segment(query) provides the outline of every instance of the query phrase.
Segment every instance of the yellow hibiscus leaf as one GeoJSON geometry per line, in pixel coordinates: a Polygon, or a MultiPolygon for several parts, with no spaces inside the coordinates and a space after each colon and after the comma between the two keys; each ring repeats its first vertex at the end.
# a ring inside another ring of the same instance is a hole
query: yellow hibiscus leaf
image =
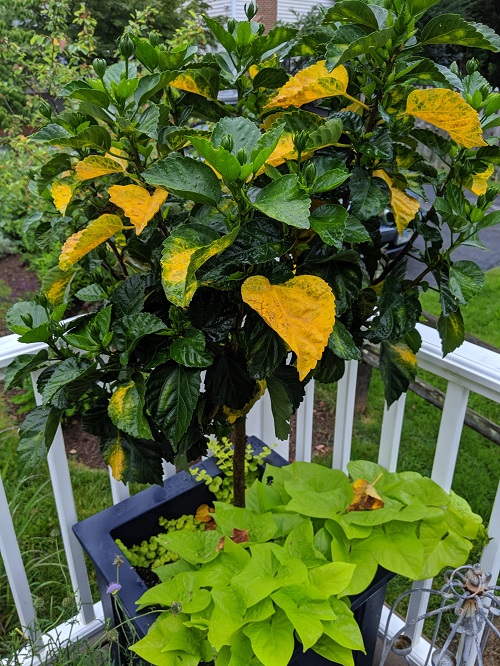
{"type": "Polygon", "coordinates": [[[152,195],[144,188],[136,185],[127,185],[125,186],[115,185],[109,188],[110,199],[113,203],[121,208],[126,216],[130,218],[131,222],[135,226],[137,235],[141,233],[147,224],[158,211],[167,198],[168,194],[165,190],[158,187],[152,195]]]}
{"type": "Polygon", "coordinates": [[[170,302],[180,307],[188,306],[198,286],[196,271],[210,258],[221,252],[231,245],[236,237],[239,229],[235,229],[225,236],[221,236],[209,227],[200,225],[184,225],[171,233],[164,243],[161,262],[162,270],[162,282],[165,293],[170,302]]]}
{"type": "Polygon", "coordinates": [[[442,88],[413,90],[407,98],[406,113],[420,119],[448,132],[452,140],[461,146],[468,148],[487,145],[482,136],[482,132],[478,114],[457,92],[442,88]]]}
{"type": "Polygon", "coordinates": [[[52,184],[51,193],[53,200],[55,206],[59,212],[63,215],[65,215],[66,209],[73,195],[74,190],[70,183],[61,181],[57,181],[52,184]]]}
{"type": "Polygon", "coordinates": [[[108,158],[95,155],[91,155],[78,163],[75,168],[78,179],[82,181],[110,174],[124,171],[122,165],[115,159],[108,158]]]}
{"type": "Polygon", "coordinates": [[[467,179],[464,186],[478,196],[486,193],[488,186],[487,180],[493,175],[494,169],[494,165],[489,165],[487,169],[480,173],[474,174],[467,179]]]}
{"type": "Polygon", "coordinates": [[[275,97],[264,108],[287,107],[291,106],[298,107],[321,98],[342,95],[346,92],[348,84],[348,74],[346,68],[341,64],[329,73],[325,65],[327,61],[323,60],[304,69],[294,76],[280,89],[275,97]]]}
{"type": "Polygon", "coordinates": [[[105,158],[110,159],[116,162],[121,166],[124,171],[127,169],[128,164],[128,160],[126,158],[126,152],[116,148],[113,148],[113,154],[109,153],[105,153],[105,158]]]}
{"type": "Polygon", "coordinates": [[[110,466],[113,477],[118,481],[122,480],[124,478],[124,474],[127,467],[127,455],[121,443],[122,438],[119,432],[110,448],[104,453],[105,462],[110,466]]]}
{"type": "Polygon", "coordinates": [[[300,380],[304,379],[311,369],[315,367],[320,359],[327,344],[335,321],[335,298],[329,285],[319,277],[308,275],[297,276],[282,284],[272,285],[266,277],[257,275],[248,278],[243,284],[241,290],[243,301],[258,313],[264,320],[285,342],[297,355],[297,366],[300,380]]]}
{"type": "Polygon", "coordinates": [[[398,232],[401,235],[408,225],[410,221],[414,219],[420,207],[419,203],[415,198],[408,195],[403,191],[393,186],[393,182],[389,175],[383,170],[380,169],[373,172],[373,176],[383,179],[387,184],[390,190],[391,203],[398,232]]]}
{"type": "Polygon", "coordinates": [[[217,97],[218,87],[218,76],[214,69],[207,68],[199,68],[185,71],[170,82],[170,86],[174,87],[183,91],[195,93],[204,97],[213,99],[217,97]]]}
{"type": "Polygon", "coordinates": [[[61,270],[66,271],[84,256],[118,232],[124,227],[121,218],[115,215],[105,214],[90,223],[88,227],[74,234],[64,244],[59,259],[59,266],[61,270]]]}

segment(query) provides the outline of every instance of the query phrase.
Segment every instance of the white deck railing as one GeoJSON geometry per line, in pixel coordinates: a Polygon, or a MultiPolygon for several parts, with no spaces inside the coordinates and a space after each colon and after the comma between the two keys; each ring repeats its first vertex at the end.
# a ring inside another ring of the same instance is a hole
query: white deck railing
{"type": "MultiPolygon", "coordinates": [[[[476,393],[500,403],[500,355],[467,342],[443,359],[438,332],[425,326],[418,326],[424,342],[418,355],[419,367],[447,380],[448,384],[435,451],[432,478],[446,490],[451,489],[469,393],[476,393]]],[[[102,628],[102,608],[91,597],[89,581],[81,548],[73,535],[71,528],[76,521],[76,513],[62,432],[59,428],[49,454],[49,470],[75,598],[80,609],[78,618],[55,629],[60,640],[74,641],[93,635],[102,628]]],[[[21,623],[42,646],[46,637],[36,635],[36,614],[0,475],[0,549],[21,623]]],[[[333,466],[345,470],[351,454],[357,362],[348,362],[344,376],[338,385],[335,421],[333,466]]],[[[404,395],[390,409],[384,409],[379,452],[379,463],[393,472],[397,466],[406,399],[404,395]]],[[[297,414],[296,460],[311,461],[314,388],[312,381],[307,387],[305,399],[297,414]]],[[[496,579],[500,572],[500,479],[490,479],[498,487],[489,525],[489,534],[492,539],[482,553],[481,564],[496,579]]],[[[269,443],[276,441],[269,401],[264,397],[253,409],[249,416],[248,432],[269,443]]],[[[28,345],[17,343],[17,336],[8,336],[0,339],[0,371],[19,354],[34,353],[42,348],[41,344],[28,345]]],[[[421,636],[422,626],[415,626],[412,642],[417,646],[412,655],[413,662],[420,666],[425,662],[427,643],[421,636]]],[[[426,609],[427,596],[415,594],[409,607],[407,621],[415,619],[426,609]]],[[[110,478],[113,502],[117,503],[129,495],[127,486],[110,478]]],[[[280,441],[276,450],[286,457],[289,453],[288,441],[280,441]]],[[[395,633],[401,627],[401,620],[395,618],[389,634],[395,633]]],[[[172,465],[165,465],[165,477],[176,471],[172,465]]],[[[39,662],[29,655],[25,663],[35,666],[39,662]]],[[[416,588],[428,585],[428,580],[415,584],[416,588]]]]}

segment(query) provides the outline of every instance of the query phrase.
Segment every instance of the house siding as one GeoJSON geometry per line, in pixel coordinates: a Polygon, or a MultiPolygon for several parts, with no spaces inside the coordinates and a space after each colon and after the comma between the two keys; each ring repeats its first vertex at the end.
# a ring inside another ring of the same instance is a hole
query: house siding
{"type": "MultiPolygon", "coordinates": [[[[317,0],[277,0],[277,19],[280,21],[294,21],[295,17],[293,11],[303,14],[308,12],[315,6],[321,3],[317,0]]],[[[231,16],[233,4],[233,0],[209,0],[210,8],[207,13],[211,16],[231,16]]],[[[250,0],[235,0],[236,10],[236,14],[235,18],[238,20],[245,20],[244,6],[250,0]]],[[[334,5],[334,0],[322,0],[321,4],[327,7],[334,5]]],[[[257,4],[263,4],[257,1],[257,4]]]]}

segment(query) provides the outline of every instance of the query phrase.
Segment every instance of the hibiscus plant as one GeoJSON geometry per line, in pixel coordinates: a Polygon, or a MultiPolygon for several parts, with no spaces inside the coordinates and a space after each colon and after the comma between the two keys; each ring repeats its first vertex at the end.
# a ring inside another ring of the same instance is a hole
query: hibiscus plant
{"type": "Polygon", "coordinates": [[[102,453],[117,480],[161,482],[163,458],[182,466],[205,451],[208,435],[231,436],[235,449],[235,505],[244,506],[243,467],[246,413],[265,391],[269,393],[277,438],[285,439],[308,380],[331,383],[341,378],[346,360],[360,359],[363,342],[378,343],[387,404],[398,398],[415,376],[421,289],[438,289],[443,309],[438,324],[445,355],[461,344],[465,334],[460,308],[481,289],[484,274],[474,262],[453,260],[453,251],[463,244],[481,247],[478,232],[500,221],[500,212],[488,212],[497,190],[487,182],[500,158],[496,140],[485,137],[484,130],[499,125],[500,99],[471,60],[465,71],[436,64],[421,54],[425,45],[448,43],[500,51],[500,38],[484,25],[466,22],[457,15],[441,14],[417,30],[417,23],[436,0],[340,0],[325,13],[320,29],[299,39],[291,27],[275,27],[267,33],[254,18],[258,9],[250,3],[245,21],[204,19],[220,48],[199,57],[191,45],[169,49],[154,32],[147,39],[124,34],[118,63],[94,60],[92,76],[70,82],[60,93],[68,105],[30,140],[47,146],[47,161],[35,179],[32,193],[53,201],[54,214],[32,221],[30,232],[43,243],[55,230],[68,229],[58,265],[46,278],[41,295],[10,309],[7,323],[23,342],[46,342],[47,349],[17,358],[7,371],[7,386],[19,386],[30,372],[41,370],[36,384],[44,403],[28,415],[21,429],[20,452],[26,463],[37,464],[50,446],[57,424],[68,407],[82,407],[84,429],[100,436],[102,453]],[[380,232],[381,212],[391,209],[399,232],[409,239],[400,254],[391,258],[385,254],[380,232]],[[88,285],[75,293],[77,299],[94,305],[84,314],[64,320],[67,299],[77,275],[87,276],[88,285]],[[406,279],[406,260],[412,255],[422,267],[416,279],[406,279]],[[422,155],[423,146],[440,158],[437,169],[422,155]],[[221,102],[221,91],[232,91],[233,103],[221,102]],[[432,190],[432,205],[421,206],[432,190]],[[295,63],[293,76],[283,63],[295,63]]]}

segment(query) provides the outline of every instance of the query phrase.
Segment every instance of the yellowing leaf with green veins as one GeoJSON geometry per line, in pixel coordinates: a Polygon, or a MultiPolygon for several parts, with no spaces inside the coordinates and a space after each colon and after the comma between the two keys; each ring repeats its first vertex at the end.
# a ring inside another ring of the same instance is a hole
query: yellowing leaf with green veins
{"type": "Polygon", "coordinates": [[[225,236],[221,236],[209,226],[190,224],[174,230],[164,242],[161,262],[163,287],[168,300],[179,307],[187,307],[199,285],[195,273],[208,259],[221,252],[231,245],[236,237],[239,229],[237,228],[225,236]]]}
{"type": "Polygon", "coordinates": [[[258,313],[264,320],[284,341],[297,355],[297,367],[301,381],[317,365],[328,342],[335,320],[335,298],[329,285],[319,277],[307,275],[297,276],[282,284],[272,285],[266,277],[257,275],[249,278],[241,285],[242,300],[258,313]]]}
{"type": "Polygon", "coordinates": [[[133,381],[117,387],[114,391],[109,402],[108,409],[108,415],[116,427],[132,436],[144,439],[152,440],[153,438],[148,422],[144,414],[144,389],[133,381]]]}
{"type": "Polygon", "coordinates": [[[88,227],[72,235],[63,245],[59,259],[59,266],[61,270],[66,271],[84,256],[117,233],[122,230],[123,226],[121,218],[115,215],[105,214],[90,223],[88,227]]]}
{"type": "Polygon", "coordinates": [[[465,187],[471,191],[478,196],[486,193],[488,186],[488,182],[489,178],[493,175],[494,169],[494,165],[489,165],[487,169],[480,173],[474,174],[468,178],[465,183],[465,187]]]}
{"type": "Polygon", "coordinates": [[[124,171],[120,163],[115,159],[108,158],[95,155],[91,155],[78,163],[75,168],[78,179],[82,181],[110,174],[124,171]]]}
{"type": "Polygon", "coordinates": [[[105,157],[112,160],[116,162],[121,166],[124,171],[127,169],[128,163],[126,152],[113,147],[113,153],[109,152],[105,154],[105,157]]]}
{"type": "Polygon", "coordinates": [[[127,465],[127,455],[121,444],[122,437],[119,432],[114,442],[109,449],[105,458],[105,462],[110,466],[113,478],[119,481],[123,479],[125,470],[127,465]]]}
{"type": "Polygon", "coordinates": [[[41,290],[47,297],[51,304],[56,305],[62,302],[65,298],[68,286],[74,278],[75,271],[63,271],[56,265],[45,274],[42,280],[41,290]]]}
{"type": "Polygon", "coordinates": [[[127,185],[125,186],[115,185],[109,188],[110,200],[116,205],[120,207],[135,227],[137,235],[141,233],[148,223],[158,211],[167,198],[168,194],[164,189],[157,188],[152,195],[144,188],[136,185],[127,185]]]}
{"type": "Polygon", "coordinates": [[[346,92],[348,84],[348,74],[346,68],[341,64],[329,73],[325,65],[327,61],[323,60],[304,69],[294,76],[279,90],[277,95],[264,108],[287,107],[291,106],[298,107],[321,98],[342,95],[346,92]]]}
{"type": "Polygon", "coordinates": [[[53,200],[55,206],[59,212],[63,215],[65,215],[66,209],[73,195],[74,190],[71,184],[67,182],[57,181],[52,184],[51,193],[53,200]]]}
{"type": "Polygon", "coordinates": [[[391,203],[398,232],[401,235],[408,225],[415,217],[420,207],[419,202],[414,198],[408,195],[403,191],[393,186],[393,182],[389,175],[383,170],[380,169],[373,172],[373,175],[385,181],[389,187],[391,199],[391,203]]]}
{"type": "Polygon", "coordinates": [[[232,409],[228,407],[224,406],[223,410],[226,416],[229,423],[234,424],[237,419],[247,415],[251,409],[255,404],[264,394],[266,390],[266,380],[257,380],[257,387],[256,391],[254,395],[251,399],[242,409],[238,410],[232,409]]]}
{"type": "Polygon", "coordinates": [[[478,114],[457,92],[443,88],[413,90],[407,98],[406,113],[420,119],[448,132],[452,140],[461,146],[468,148],[487,145],[482,136],[482,131],[478,114]]]}
{"type": "Polygon", "coordinates": [[[197,94],[207,98],[217,98],[219,78],[215,70],[208,68],[195,69],[187,70],[171,81],[169,85],[178,89],[197,94]]]}

